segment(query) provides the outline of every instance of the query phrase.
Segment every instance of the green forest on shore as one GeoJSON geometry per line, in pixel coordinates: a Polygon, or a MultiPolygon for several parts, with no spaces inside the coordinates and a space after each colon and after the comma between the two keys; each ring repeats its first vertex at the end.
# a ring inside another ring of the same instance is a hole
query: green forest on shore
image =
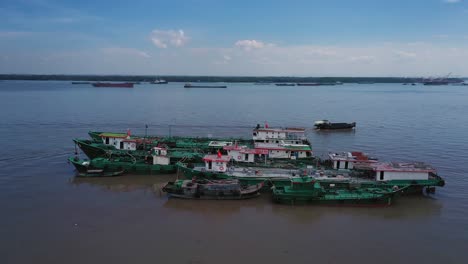
{"type": "Polygon", "coordinates": [[[169,75],[165,76],[136,75],[47,75],[25,74],[0,74],[0,80],[47,80],[70,81],[107,81],[146,82],[153,81],[158,78],[166,80],[169,82],[209,82],[250,83],[260,83],[264,82],[279,83],[285,82],[298,83],[334,83],[338,82],[347,83],[411,83],[424,81],[422,78],[385,77],[299,77],[277,76],[261,76],[257,77],[249,76],[177,76],[169,75]]]}

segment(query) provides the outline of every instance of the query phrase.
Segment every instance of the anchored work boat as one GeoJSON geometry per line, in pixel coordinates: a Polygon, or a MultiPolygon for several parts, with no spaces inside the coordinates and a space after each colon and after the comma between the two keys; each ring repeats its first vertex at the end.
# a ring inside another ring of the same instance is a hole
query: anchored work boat
{"type": "Polygon", "coordinates": [[[291,179],[289,186],[272,186],[273,198],[275,202],[288,204],[307,203],[315,204],[336,205],[370,206],[379,205],[388,206],[392,204],[395,194],[401,192],[405,187],[401,188],[397,187],[393,188],[378,188],[374,187],[364,188],[358,185],[354,186],[350,184],[338,187],[333,184],[322,183],[312,178],[304,177],[306,178],[297,178],[291,179]]]}
{"type": "Polygon", "coordinates": [[[188,199],[203,199],[226,200],[235,200],[253,198],[260,195],[260,190],[263,186],[263,182],[252,185],[243,185],[237,180],[219,180],[197,179],[192,180],[178,180],[174,182],[169,182],[163,187],[163,191],[167,192],[171,196],[169,197],[188,199]]]}
{"type": "Polygon", "coordinates": [[[318,120],[320,121],[316,121],[314,124],[315,129],[320,130],[334,130],[347,129],[351,129],[355,128],[356,124],[356,122],[348,123],[333,123],[328,120],[318,120]]]}

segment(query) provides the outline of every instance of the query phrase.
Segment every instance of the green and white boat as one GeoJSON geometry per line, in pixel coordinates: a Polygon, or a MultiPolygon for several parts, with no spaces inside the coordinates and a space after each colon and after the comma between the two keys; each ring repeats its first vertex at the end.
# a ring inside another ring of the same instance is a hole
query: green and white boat
{"type": "Polygon", "coordinates": [[[285,186],[278,186],[274,185],[272,188],[273,195],[273,199],[275,202],[287,204],[311,204],[334,205],[367,206],[389,206],[391,205],[396,194],[408,187],[399,188],[397,187],[393,188],[373,187],[362,188],[362,186],[356,187],[350,184],[346,186],[337,187],[333,184],[322,182],[309,177],[305,177],[303,178],[295,178],[290,180],[290,184],[285,186]]]}
{"type": "Polygon", "coordinates": [[[424,189],[429,193],[435,193],[435,187],[443,187],[446,181],[436,173],[438,172],[431,166],[423,162],[381,162],[373,158],[370,158],[365,154],[361,152],[344,152],[340,153],[330,153],[328,165],[334,170],[344,173],[348,173],[363,179],[367,179],[390,186],[409,186],[405,192],[408,193],[420,193],[424,189]]]}
{"type": "Polygon", "coordinates": [[[180,161],[200,160],[200,155],[197,153],[177,151],[169,151],[164,148],[154,147],[151,153],[147,157],[146,159],[138,159],[130,155],[126,156],[112,156],[108,158],[101,157],[88,160],[81,160],[75,157],[68,158],[69,160],[75,167],[78,172],[77,176],[89,177],[110,176],[120,175],[124,173],[135,174],[141,174],[150,175],[176,173],[176,163],[180,161]],[[101,173],[93,173],[98,171],[101,173]]]}
{"type": "Polygon", "coordinates": [[[90,132],[91,140],[83,139],[74,139],[75,144],[91,159],[99,157],[108,157],[110,153],[115,156],[122,155],[124,156],[130,154],[136,157],[145,157],[153,147],[165,147],[169,149],[178,149],[186,151],[190,151],[204,153],[216,152],[226,146],[233,145],[235,141],[238,144],[251,144],[251,140],[247,140],[238,138],[210,138],[188,137],[144,137],[132,136],[128,133],[90,132]]]}
{"type": "Polygon", "coordinates": [[[403,193],[417,193],[425,189],[431,194],[436,186],[444,186],[445,182],[436,172],[431,166],[420,162],[412,163],[387,163],[377,162],[372,165],[375,171],[369,170],[364,171],[355,169],[351,170],[324,168],[318,169],[314,166],[307,164],[289,163],[284,160],[284,163],[276,162],[268,166],[258,166],[258,164],[246,162],[234,162],[231,156],[219,154],[217,155],[205,155],[203,159],[204,164],[181,163],[177,163],[178,171],[183,173],[187,179],[191,179],[192,177],[214,179],[236,179],[249,184],[254,184],[262,181],[267,180],[267,185],[272,185],[283,186],[288,185],[290,180],[299,177],[308,178],[339,187],[346,187],[350,184],[358,185],[362,188],[396,188],[400,189],[405,188],[403,193]]]}

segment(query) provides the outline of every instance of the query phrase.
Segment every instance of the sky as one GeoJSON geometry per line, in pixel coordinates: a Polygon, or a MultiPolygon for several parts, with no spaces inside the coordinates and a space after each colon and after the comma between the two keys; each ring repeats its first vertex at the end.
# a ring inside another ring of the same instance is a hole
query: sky
{"type": "Polygon", "coordinates": [[[1,0],[0,5],[0,74],[88,74],[185,75],[260,76],[383,76],[420,77],[443,76],[450,73],[454,76],[468,76],[468,0],[337,0],[279,1],[165,0],[122,1],[92,0],[1,0]]]}

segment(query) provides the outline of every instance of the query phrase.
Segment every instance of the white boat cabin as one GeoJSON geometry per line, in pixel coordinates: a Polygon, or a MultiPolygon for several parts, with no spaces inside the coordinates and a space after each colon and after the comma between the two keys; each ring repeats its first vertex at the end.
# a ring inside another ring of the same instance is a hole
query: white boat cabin
{"type": "Polygon", "coordinates": [[[205,169],[206,171],[217,172],[226,172],[228,163],[231,159],[231,156],[227,155],[205,155],[203,159],[205,163],[205,169]]]}
{"type": "Polygon", "coordinates": [[[112,133],[101,133],[99,136],[101,137],[103,144],[114,146],[116,149],[125,150],[136,150],[137,146],[137,141],[136,139],[132,139],[128,134],[112,133]]]}
{"type": "Polygon", "coordinates": [[[437,172],[431,166],[421,162],[408,163],[394,162],[389,163],[377,163],[372,165],[373,169],[376,173],[376,181],[404,180],[428,180],[431,173],[435,174],[437,172]]]}
{"type": "Polygon", "coordinates": [[[306,139],[305,134],[305,129],[303,128],[269,128],[266,124],[265,127],[260,127],[260,125],[256,125],[258,126],[253,130],[252,136],[254,141],[264,141],[272,139],[289,139],[304,140],[306,139]]]}
{"type": "Polygon", "coordinates": [[[336,169],[351,169],[359,167],[369,167],[370,164],[375,163],[378,161],[374,159],[371,159],[365,154],[361,152],[342,152],[340,153],[329,153],[329,158],[333,163],[333,168],[336,169]]]}
{"type": "Polygon", "coordinates": [[[251,149],[245,146],[231,145],[233,146],[225,146],[223,149],[227,151],[228,155],[232,157],[232,159],[238,162],[244,162],[251,163],[255,162],[255,157],[263,158],[266,155],[268,155],[268,151],[266,151],[258,149],[251,149]]]}
{"type": "Polygon", "coordinates": [[[305,144],[276,144],[256,142],[255,145],[255,149],[259,151],[263,151],[268,153],[268,157],[273,159],[277,158],[288,159],[292,159],[307,158],[312,156],[312,150],[310,146],[305,144]]]}
{"type": "Polygon", "coordinates": [[[153,165],[169,165],[170,163],[170,158],[167,154],[167,149],[159,147],[154,147],[152,152],[153,160],[153,165]]]}

